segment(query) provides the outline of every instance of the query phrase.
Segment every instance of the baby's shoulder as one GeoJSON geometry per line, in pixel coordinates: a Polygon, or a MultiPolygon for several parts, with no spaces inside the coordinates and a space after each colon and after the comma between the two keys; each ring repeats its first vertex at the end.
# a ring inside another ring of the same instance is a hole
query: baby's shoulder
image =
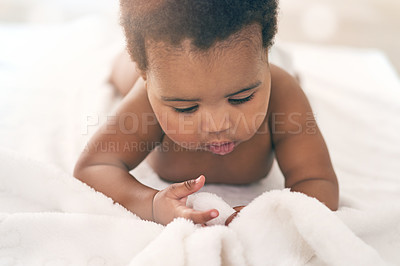
{"type": "Polygon", "coordinates": [[[269,106],[269,113],[286,112],[295,110],[296,106],[300,106],[305,104],[307,100],[297,78],[293,77],[293,76],[283,69],[275,65],[270,64],[271,82],[271,90],[269,106]]]}
{"type": "Polygon", "coordinates": [[[133,87],[120,103],[119,107],[116,112],[118,117],[119,123],[121,126],[126,127],[126,130],[133,132],[139,139],[144,140],[152,141],[157,140],[158,142],[161,138],[163,133],[149,101],[146,88],[143,79],[139,78],[133,87]]]}
{"type": "Polygon", "coordinates": [[[268,122],[270,128],[273,128],[272,132],[275,133],[275,140],[285,137],[293,136],[292,132],[298,132],[299,129],[307,127],[307,125],[314,124],[314,115],[311,106],[297,79],[281,68],[271,65],[271,92],[270,96],[268,122]],[[282,133],[291,133],[289,134],[280,134],[282,133]]]}

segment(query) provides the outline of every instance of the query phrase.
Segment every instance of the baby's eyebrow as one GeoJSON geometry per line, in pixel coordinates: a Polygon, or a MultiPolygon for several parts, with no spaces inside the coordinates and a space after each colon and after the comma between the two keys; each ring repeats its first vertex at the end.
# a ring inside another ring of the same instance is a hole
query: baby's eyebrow
{"type": "Polygon", "coordinates": [[[253,89],[257,87],[261,84],[261,81],[257,81],[257,82],[249,86],[238,91],[237,92],[226,95],[225,98],[236,95],[237,94],[253,89]]]}
{"type": "MultiPolygon", "coordinates": [[[[194,102],[198,102],[202,100],[198,98],[194,99],[189,99],[177,98],[171,97],[161,96],[161,99],[164,101],[177,101],[194,102]]],[[[225,98],[236,95],[237,94],[253,89],[257,87],[261,84],[261,81],[257,81],[257,82],[249,86],[238,91],[224,96],[225,98]]]]}
{"type": "Polygon", "coordinates": [[[181,101],[190,102],[197,101],[201,101],[201,99],[186,99],[176,98],[161,96],[161,99],[164,101],[181,101]]]}

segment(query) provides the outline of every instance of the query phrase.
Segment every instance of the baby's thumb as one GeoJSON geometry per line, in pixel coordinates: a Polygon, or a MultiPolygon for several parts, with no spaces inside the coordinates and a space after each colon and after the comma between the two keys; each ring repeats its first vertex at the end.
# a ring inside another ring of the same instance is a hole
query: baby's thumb
{"type": "Polygon", "coordinates": [[[170,192],[178,198],[182,198],[196,192],[202,188],[204,184],[205,178],[202,174],[196,179],[189,180],[179,183],[173,184],[168,188],[170,188],[170,192]]]}

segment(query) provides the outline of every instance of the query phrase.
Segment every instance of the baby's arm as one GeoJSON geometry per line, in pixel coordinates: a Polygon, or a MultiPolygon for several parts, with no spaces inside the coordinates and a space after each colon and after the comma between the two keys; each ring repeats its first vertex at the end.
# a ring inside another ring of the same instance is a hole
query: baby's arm
{"type": "Polygon", "coordinates": [[[309,103],[304,93],[294,78],[281,69],[275,66],[271,66],[272,82],[271,99],[270,103],[271,113],[269,122],[272,133],[272,139],[275,152],[278,163],[285,177],[285,187],[291,188],[291,191],[297,191],[316,198],[332,210],[337,210],[339,195],[338,182],[332,166],[328,150],[316,123],[309,103]]]}
{"type": "Polygon", "coordinates": [[[87,147],[82,153],[74,169],[74,176],[90,186],[108,196],[144,220],[149,220],[164,224],[171,222],[176,217],[182,217],[190,219],[196,223],[203,224],[214,218],[211,213],[217,210],[199,211],[186,207],[187,196],[197,191],[204,185],[205,180],[202,176],[197,184],[192,180],[170,185],[161,191],[145,186],[138,181],[128,172],[141,162],[161,140],[162,131],[147,99],[147,93],[143,85],[143,79],[139,80],[122,101],[113,119],[109,121],[99,129],[89,142],[87,147]]]}
{"type": "Polygon", "coordinates": [[[123,99],[115,113],[113,119],[109,119],[94,135],[90,140],[75,166],[74,172],[74,176],[95,189],[110,197],[145,220],[152,220],[152,200],[154,196],[158,191],[142,184],[129,174],[129,170],[138,165],[147,155],[151,150],[145,149],[140,150],[138,145],[134,147],[135,143],[145,142],[155,146],[157,141],[161,139],[161,130],[157,124],[147,125],[148,134],[141,134],[146,131],[143,126],[144,122],[134,121],[133,117],[141,118],[139,114],[144,114],[149,112],[149,108],[137,99],[143,98],[145,91],[139,86],[143,85],[138,82],[128,95],[123,99]],[[135,133],[129,131],[136,126],[138,126],[135,133]]]}

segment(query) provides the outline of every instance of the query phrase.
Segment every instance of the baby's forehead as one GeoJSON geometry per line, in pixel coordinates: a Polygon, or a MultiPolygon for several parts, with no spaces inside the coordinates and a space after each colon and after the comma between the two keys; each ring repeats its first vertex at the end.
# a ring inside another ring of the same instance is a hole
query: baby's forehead
{"type": "Polygon", "coordinates": [[[195,44],[190,36],[185,37],[180,43],[174,43],[167,35],[163,36],[148,36],[145,40],[146,46],[155,46],[156,48],[160,48],[168,50],[175,49],[186,49],[191,51],[200,53],[215,50],[227,48],[232,48],[237,47],[243,45],[250,45],[259,46],[263,47],[262,41],[262,37],[261,26],[257,23],[253,23],[243,27],[230,35],[222,39],[215,41],[212,45],[205,47],[200,47],[195,44]]]}
{"type": "Polygon", "coordinates": [[[188,59],[212,61],[222,57],[227,54],[240,56],[244,52],[248,57],[250,52],[256,56],[265,55],[265,49],[262,44],[262,39],[260,26],[256,24],[246,26],[246,27],[224,40],[217,42],[207,49],[198,48],[189,38],[184,39],[181,43],[174,45],[168,42],[164,41],[150,39],[146,39],[146,53],[149,61],[149,65],[153,64],[165,59],[172,60],[176,57],[186,56],[188,59]]]}

